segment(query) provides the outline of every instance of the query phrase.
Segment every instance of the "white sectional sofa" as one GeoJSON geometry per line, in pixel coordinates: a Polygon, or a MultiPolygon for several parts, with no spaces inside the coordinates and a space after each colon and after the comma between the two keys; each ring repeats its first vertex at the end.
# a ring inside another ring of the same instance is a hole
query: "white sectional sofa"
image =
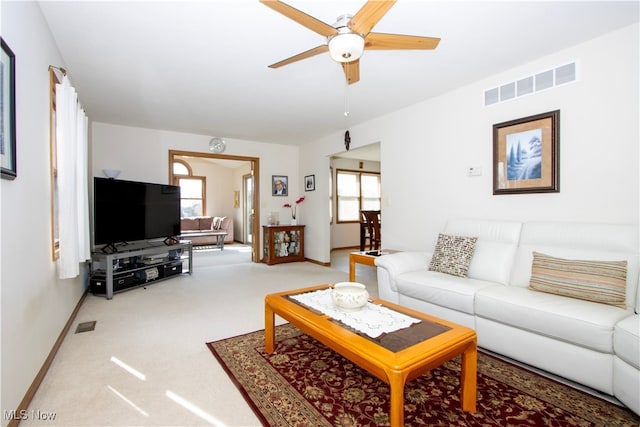
{"type": "Polygon", "coordinates": [[[615,397],[636,413],[640,415],[640,315],[638,226],[634,225],[502,221],[462,219],[448,221],[442,234],[452,236],[478,237],[465,278],[428,270],[433,252],[399,252],[376,258],[379,294],[381,298],[474,328],[477,333],[479,346],[571,380],[615,397]],[[567,260],[626,261],[626,301],[623,307],[529,289],[534,252],[567,260]]]}

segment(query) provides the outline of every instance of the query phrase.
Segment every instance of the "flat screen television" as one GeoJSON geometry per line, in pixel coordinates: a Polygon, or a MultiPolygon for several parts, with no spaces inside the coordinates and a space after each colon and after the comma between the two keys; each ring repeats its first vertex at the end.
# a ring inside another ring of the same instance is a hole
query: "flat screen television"
{"type": "Polygon", "coordinates": [[[174,237],[180,235],[180,187],[176,186],[94,177],[94,245],[110,245],[114,247],[119,243],[174,237]]]}

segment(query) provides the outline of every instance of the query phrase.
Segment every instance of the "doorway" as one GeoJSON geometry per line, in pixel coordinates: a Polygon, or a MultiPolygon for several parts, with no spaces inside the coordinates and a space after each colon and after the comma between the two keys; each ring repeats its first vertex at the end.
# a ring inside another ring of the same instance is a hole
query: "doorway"
{"type": "MultiPolygon", "coordinates": [[[[239,207],[241,214],[242,229],[239,235],[243,238],[244,242],[251,245],[251,258],[252,262],[260,262],[259,256],[261,253],[259,246],[261,240],[255,236],[259,236],[258,224],[260,224],[259,213],[253,208],[259,205],[259,162],[259,158],[253,157],[226,155],[209,153],[169,150],[169,182],[174,182],[175,177],[173,169],[174,162],[190,158],[194,158],[200,160],[205,160],[228,166],[234,164],[248,164],[251,171],[247,174],[253,178],[247,182],[244,177],[244,175],[238,178],[233,185],[237,188],[242,187],[243,193],[243,206],[239,207]],[[251,204],[251,214],[246,216],[246,204],[251,204]],[[251,186],[248,192],[244,189],[247,184],[251,186]],[[251,236],[250,240],[247,240],[247,235],[251,236]]],[[[234,188],[228,188],[229,198],[228,203],[234,204],[234,188]]],[[[224,202],[227,202],[226,197],[224,202]]]]}
{"type": "Polygon", "coordinates": [[[255,210],[254,209],[253,199],[254,185],[254,179],[252,174],[247,174],[243,176],[243,221],[246,225],[244,228],[244,239],[245,243],[252,243],[254,239],[253,227],[255,210]]]}

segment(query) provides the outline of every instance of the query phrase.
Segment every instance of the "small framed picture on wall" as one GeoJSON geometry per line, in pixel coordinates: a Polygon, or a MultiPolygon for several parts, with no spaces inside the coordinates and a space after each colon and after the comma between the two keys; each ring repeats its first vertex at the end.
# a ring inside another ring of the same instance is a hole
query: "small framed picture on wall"
{"type": "Polygon", "coordinates": [[[315,189],[315,175],[307,175],[304,180],[305,180],[304,184],[305,188],[305,191],[314,191],[315,189]]]}
{"type": "Polygon", "coordinates": [[[272,196],[288,196],[288,176],[272,175],[272,196]]]}

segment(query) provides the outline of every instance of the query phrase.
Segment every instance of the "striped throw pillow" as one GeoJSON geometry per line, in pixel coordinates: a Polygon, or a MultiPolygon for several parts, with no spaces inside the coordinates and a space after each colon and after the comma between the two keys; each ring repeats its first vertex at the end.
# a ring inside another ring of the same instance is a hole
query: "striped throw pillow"
{"type": "Polygon", "coordinates": [[[626,289],[627,261],[601,261],[573,260],[558,258],[533,251],[532,272],[528,289],[549,293],[626,308],[626,289]]]}

